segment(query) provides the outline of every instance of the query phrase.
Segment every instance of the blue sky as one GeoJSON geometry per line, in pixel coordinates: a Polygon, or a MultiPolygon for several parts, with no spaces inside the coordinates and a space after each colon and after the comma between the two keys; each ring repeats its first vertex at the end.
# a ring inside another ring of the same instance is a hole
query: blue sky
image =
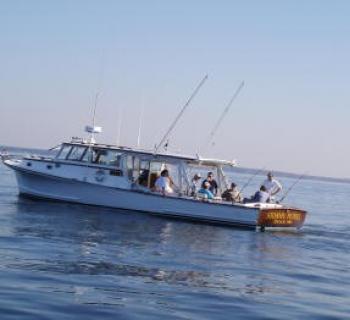
{"type": "Polygon", "coordinates": [[[350,20],[350,2],[344,1],[37,1],[0,1],[0,144],[34,147],[49,147],[73,136],[83,136],[83,126],[91,121],[91,110],[96,92],[100,92],[96,121],[105,129],[98,141],[112,143],[117,141],[119,118],[122,113],[121,143],[127,145],[136,145],[140,111],[144,108],[141,145],[150,149],[158,142],[200,79],[208,72],[209,78],[170,138],[172,150],[193,154],[204,141],[239,83],[244,80],[246,85],[217,133],[214,146],[203,155],[210,157],[237,159],[240,165],[340,177],[350,177],[348,137],[349,131],[350,20]]]}

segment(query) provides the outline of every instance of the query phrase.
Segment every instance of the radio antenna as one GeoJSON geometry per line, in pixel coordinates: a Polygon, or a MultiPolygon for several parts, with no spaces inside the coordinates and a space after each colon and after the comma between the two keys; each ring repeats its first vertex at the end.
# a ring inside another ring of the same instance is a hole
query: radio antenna
{"type": "Polygon", "coordinates": [[[156,145],[154,152],[155,153],[157,153],[159,149],[164,143],[168,138],[170,134],[183,114],[193,99],[197,94],[199,90],[208,78],[208,75],[205,75],[205,76],[198,85],[190,97],[182,108],[180,112],[172,123],[171,125],[164,136],[163,137],[158,145],[156,145]]]}
{"type": "MultiPolygon", "coordinates": [[[[236,90],[234,94],[225,108],[223,112],[210,133],[208,139],[201,149],[207,150],[206,149],[213,140],[214,137],[225,116],[226,116],[230,109],[233,103],[236,99],[238,96],[244,85],[244,81],[242,81],[236,90]]],[[[198,150],[197,154],[199,154],[199,151],[201,150],[198,150]]]]}
{"type": "Polygon", "coordinates": [[[140,146],[141,135],[142,123],[144,111],[144,104],[142,104],[140,113],[139,122],[138,134],[137,141],[137,148],[141,147],[140,146]]]}
{"type": "Polygon", "coordinates": [[[95,101],[93,111],[92,126],[95,127],[95,121],[96,111],[99,95],[101,93],[97,92],[95,96],[95,101]]]}
{"type": "Polygon", "coordinates": [[[104,75],[104,66],[102,63],[103,60],[101,58],[101,62],[97,83],[97,87],[96,91],[95,98],[92,115],[92,121],[91,126],[86,126],[84,130],[90,134],[90,136],[89,140],[90,144],[96,143],[95,138],[95,134],[100,133],[102,132],[102,128],[96,126],[96,112],[98,104],[98,100],[100,95],[100,93],[102,90],[102,86],[104,75]]]}
{"type": "Polygon", "coordinates": [[[121,134],[122,121],[123,113],[123,109],[124,108],[120,107],[119,112],[118,130],[117,141],[117,146],[121,145],[120,144],[121,134]]]}
{"type": "Polygon", "coordinates": [[[101,59],[98,73],[97,78],[97,84],[95,99],[94,105],[93,112],[92,126],[95,127],[95,121],[96,111],[98,103],[98,100],[103,87],[104,73],[104,61],[101,52],[101,59]]]}
{"type": "Polygon", "coordinates": [[[93,109],[92,126],[89,126],[89,125],[85,127],[85,131],[90,134],[89,141],[90,144],[94,144],[96,142],[95,139],[95,134],[100,133],[102,132],[102,128],[100,127],[95,126],[95,122],[97,105],[99,94],[100,93],[96,93],[94,106],[93,109]]]}

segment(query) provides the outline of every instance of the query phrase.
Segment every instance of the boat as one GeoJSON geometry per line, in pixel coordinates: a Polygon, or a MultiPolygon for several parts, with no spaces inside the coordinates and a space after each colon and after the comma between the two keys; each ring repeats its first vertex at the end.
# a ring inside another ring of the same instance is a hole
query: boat
{"type": "MultiPolygon", "coordinates": [[[[15,172],[20,194],[36,198],[90,205],[131,210],[143,213],[174,218],[186,219],[198,222],[249,228],[260,230],[300,229],[305,221],[306,211],[295,207],[279,203],[234,203],[223,200],[219,197],[211,200],[190,193],[191,178],[195,172],[214,172],[217,179],[219,195],[228,185],[225,170],[236,166],[236,162],[232,161],[202,158],[198,156],[189,156],[165,152],[98,143],[92,138],[87,140],[75,138],[68,142],[63,142],[59,147],[59,151],[53,156],[29,155],[20,157],[8,155],[3,155],[2,160],[4,164],[15,172]],[[160,193],[154,190],[155,182],[164,168],[169,171],[176,187],[175,192],[170,194],[160,193]]],[[[93,134],[100,132],[100,127],[87,127],[86,131],[93,134]]]]}

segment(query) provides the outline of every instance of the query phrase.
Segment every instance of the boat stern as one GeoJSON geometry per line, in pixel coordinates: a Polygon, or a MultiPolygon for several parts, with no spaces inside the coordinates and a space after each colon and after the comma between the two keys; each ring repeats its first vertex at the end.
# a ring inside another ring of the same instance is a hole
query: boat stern
{"type": "Polygon", "coordinates": [[[303,225],[306,217],[307,211],[295,208],[281,207],[283,208],[266,208],[260,209],[257,226],[264,229],[266,228],[277,229],[283,228],[300,229],[303,225]]]}

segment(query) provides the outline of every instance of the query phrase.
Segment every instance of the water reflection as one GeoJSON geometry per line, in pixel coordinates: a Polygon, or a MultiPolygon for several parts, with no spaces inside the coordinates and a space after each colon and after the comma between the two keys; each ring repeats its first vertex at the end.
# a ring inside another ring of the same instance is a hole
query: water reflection
{"type": "Polygon", "coordinates": [[[117,210],[34,200],[19,198],[16,207],[16,213],[11,221],[13,233],[17,237],[36,238],[35,246],[28,250],[26,261],[12,261],[7,265],[13,269],[75,275],[106,275],[116,277],[130,277],[142,279],[144,283],[160,282],[175,285],[208,288],[230,292],[239,295],[259,295],[277,291],[273,274],[279,271],[277,266],[289,263],[301,254],[290,245],[303,235],[296,233],[266,233],[216,226],[198,224],[155,217],[129,211],[117,210]]]}
{"type": "Polygon", "coordinates": [[[187,318],[208,318],[222,309],[226,316],[237,311],[236,307],[253,318],[267,316],[263,311],[252,308],[252,304],[269,308],[276,316],[290,310],[282,306],[291,304],[296,312],[291,318],[296,318],[302,313],[315,314],[314,310],[327,301],[327,312],[338,312],[338,318],[345,318],[349,310],[347,303],[349,278],[346,267],[350,264],[348,252],[349,242],[349,219],[347,201],[348,189],[342,186],[304,182],[310,187],[300,185],[290,197],[298,196],[297,201],[304,207],[311,206],[313,212],[300,233],[260,232],[198,224],[150,216],[135,212],[23,199],[17,197],[14,185],[4,186],[1,193],[0,264],[3,304],[8,304],[7,315],[20,309],[36,314],[37,301],[44,301],[39,316],[52,318],[52,310],[59,310],[54,318],[62,316],[60,307],[69,305],[69,310],[76,317],[89,318],[90,311],[105,310],[105,304],[113,306],[107,316],[99,314],[102,319],[116,318],[115,310],[128,309],[125,319],[139,311],[138,316],[145,314],[152,318],[165,318],[183,307],[187,318]],[[321,193],[328,192],[338,193],[327,204],[317,201],[321,193]],[[89,304],[94,309],[82,309],[83,304],[89,304]],[[310,194],[310,189],[318,191],[310,194]],[[164,317],[159,316],[163,310],[164,317]]]}

